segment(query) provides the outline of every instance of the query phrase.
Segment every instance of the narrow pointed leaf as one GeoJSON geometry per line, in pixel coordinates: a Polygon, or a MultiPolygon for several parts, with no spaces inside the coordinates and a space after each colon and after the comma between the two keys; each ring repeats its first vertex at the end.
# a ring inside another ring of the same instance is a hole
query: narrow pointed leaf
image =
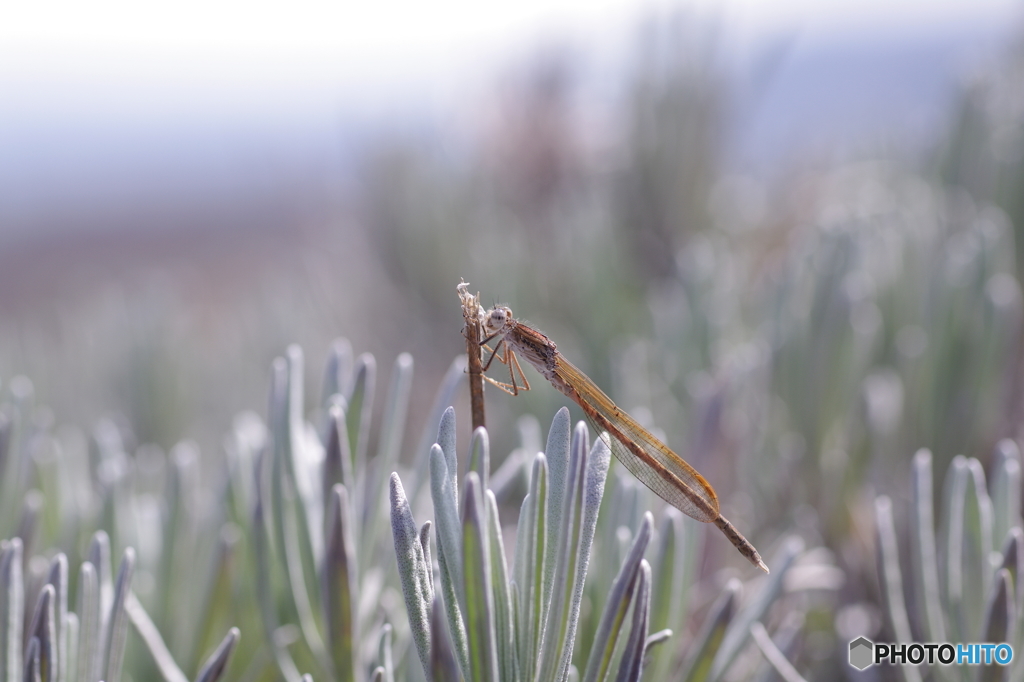
{"type": "Polygon", "coordinates": [[[133,548],[126,548],[114,587],[114,599],[105,639],[105,665],[104,682],[120,682],[127,637],[128,621],[126,610],[135,564],[135,554],[133,548]]]}
{"type": "MultiPolygon", "coordinates": [[[[882,588],[891,626],[897,642],[913,642],[906,606],[902,575],[899,564],[898,549],[898,541],[892,515],[892,504],[887,496],[879,496],[875,502],[877,556],[879,564],[879,574],[883,580],[882,588]]],[[[920,671],[914,666],[907,665],[899,667],[906,682],[918,682],[921,678],[920,671]]]]}
{"type": "Polygon", "coordinates": [[[924,626],[928,641],[945,642],[945,624],[941,606],[941,595],[939,587],[938,567],[939,563],[936,548],[933,514],[932,473],[932,456],[929,450],[921,449],[914,456],[912,466],[913,511],[911,517],[912,562],[915,578],[913,582],[917,603],[923,611],[920,620],[924,626]]]}
{"type": "Polygon", "coordinates": [[[479,476],[472,470],[466,477],[464,504],[462,508],[463,522],[463,576],[465,583],[465,621],[469,648],[470,682],[494,681],[499,679],[493,596],[489,546],[486,524],[486,512],[482,500],[479,476]]]}
{"type": "Polygon", "coordinates": [[[427,586],[432,580],[432,572],[426,564],[416,525],[398,474],[393,472],[390,481],[390,494],[392,530],[400,578],[412,635],[424,670],[430,670],[430,603],[428,599],[431,589],[427,586]]]}
{"type": "Polygon", "coordinates": [[[38,641],[38,670],[42,682],[57,682],[58,667],[55,616],[55,591],[52,585],[46,584],[40,593],[33,614],[32,621],[27,635],[38,641]]]}
{"type": "Polygon", "coordinates": [[[196,682],[216,682],[222,678],[228,666],[232,654],[240,639],[240,630],[233,626],[220,644],[203,665],[196,677],[196,682]]]}
{"type": "Polygon", "coordinates": [[[546,503],[546,535],[544,545],[544,578],[541,595],[542,613],[542,627],[547,618],[547,610],[550,603],[559,550],[559,535],[569,472],[571,424],[568,409],[564,407],[559,409],[552,421],[549,431],[546,447],[546,453],[548,493],[546,503]]]}
{"type": "Polygon", "coordinates": [[[497,503],[493,492],[485,490],[486,517],[491,569],[491,582],[493,593],[494,617],[500,673],[502,682],[514,682],[514,661],[515,655],[512,617],[511,596],[504,547],[498,513],[497,503]]]}
{"type": "Polygon", "coordinates": [[[480,478],[482,491],[489,489],[490,464],[489,441],[487,430],[483,427],[477,427],[474,431],[471,442],[469,466],[468,470],[476,472],[480,478]]]}
{"type": "Polygon", "coordinates": [[[1002,546],[1011,528],[1021,526],[1021,463],[1019,450],[1014,440],[1004,439],[997,444],[993,459],[992,504],[993,508],[993,546],[997,547],[1002,546]]]}
{"type": "Polygon", "coordinates": [[[435,597],[431,610],[431,654],[430,671],[433,682],[440,682],[459,679],[459,671],[441,602],[439,598],[435,597]]]}
{"type": "MultiPolygon", "coordinates": [[[[392,379],[385,400],[385,405],[378,434],[378,449],[376,457],[369,468],[366,491],[380,491],[384,485],[384,477],[389,475],[396,467],[404,433],[413,377],[413,359],[408,353],[401,353],[395,361],[392,373],[392,379]]],[[[384,511],[382,501],[378,495],[367,495],[364,506],[363,539],[362,551],[369,556],[376,541],[384,511]]]]}
{"type": "MultiPolygon", "coordinates": [[[[1016,603],[1013,583],[1008,570],[1004,568],[998,571],[994,580],[993,589],[986,607],[981,641],[993,643],[1014,642],[1016,637],[1016,603]]],[[[1000,682],[1004,680],[1008,671],[1006,666],[994,664],[981,667],[979,678],[980,682],[1000,682]]]]}
{"type": "MultiPolygon", "coordinates": [[[[40,640],[36,637],[31,637],[25,652],[25,665],[23,675],[18,676],[25,682],[43,682],[43,678],[41,672],[40,647],[40,640]]],[[[11,679],[20,679],[16,677],[11,679]]]]}
{"type": "Polygon", "coordinates": [[[784,682],[805,682],[804,678],[800,675],[771,639],[761,622],[756,622],[751,625],[751,636],[760,650],[784,682]]]}
{"type": "Polygon", "coordinates": [[[22,542],[18,537],[7,542],[0,553],[0,672],[6,680],[18,680],[22,674],[22,632],[24,617],[24,588],[22,574],[22,542]]]}
{"type": "Polygon", "coordinates": [[[333,396],[341,394],[351,381],[353,354],[351,343],[346,338],[339,338],[332,342],[325,369],[322,387],[320,404],[326,407],[333,396]]]}
{"type": "Polygon", "coordinates": [[[350,448],[353,458],[353,471],[364,471],[369,434],[376,378],[376,362],[372,354],[364,353],[357,360],[353,382],[346,395],[348,409],[346,410],[347,428],[350,440],[350,448]]]}
{"type": "Polygon", "coordinates": [[[394,670],[392,646],[392,626],[389,624],[384,624],[381,629],[381,635],[378,650],[378,659],[381,665],[378,667],[384,671],[383,682],[394,682],[394,670]]]}
{"type": "Polygon", "coordinates": [[[54,618],[56,662],[54,679],[59,682],[63,682],[68,678],[68,673],[65,669],[68,656],[68,635],[66,629],[66,622],[68,614],[68,564],[66,554],[58,553],[51,562],[48,583],[53,586],[55,592],[54,599],[54,618]]]}
{"type": "Polygon", "coordinates": [[[78,682],[96,682],[102,674],[102,619],[99,609],[100,589],[96,570],[91,562],[86,561],[80,566],[78,584],[78,614],[80,621],[78,668],[78,682]]]}
{"type": "MultiPolygon", "coordinates": [[[[100,615],[101,637],[100,641],[101,649],[105,646],[105,641],[101,638],[107,629],[114,598],[114,590],[110,542],[109,537],[105,531],[99,530],[92,537],[87,556],[88,560],[96,570],[99,592],[98,610],[100,615]]],[[[103,652],[101,656],[100,666],[96,680],[101,679],[106,663],[103,652]]]]}
{"type": "Polygon", "coordinates": [[[129,592],[125,605],[125,610],[132,624],[149,651],[163,678],[167,682],[187,682],[188,679],[178,666],[163,640],[162,636],[143,606],[133,592],[129,592]]]}
{"type": "Polygon", "coordinates": [[[644,516],[633,542],[618,573],[611,586],[608,599],[605,603],[583,676],[583,682],[601,682],[610,671],[617,644],[636,591],[637,577],[651,536],[653,518],[648,511],[644,516]]]}
{"type": "Polygon", "coordinates": [[[547,537],[547,472],[546,457],[539,452],[534,459],[529,491],[523,502],[519,526],[517,530],[516,563],[519,574],[516,583],[520,585],[519,618],[519,658],[521,674],[532,680],[538,659],[544,612],[543,593],[545,570],[545,545],[547,537]]]}
{"type": "Polygon", "coordinates": [[[329,500],[331,491],[335,485],[342,484],[348,489],[355,485],[354,475],[352,471],[352,459],[344,409],[341,404],[333,404],[328,411],[328,431],[326,440],[324,456],[323,491],[325,500],[329,500]]]}
{"type": "Polygon", "coordinates": [[[729,580],[722,592],[710,608],[699,631],[691,644],[682,669],[684,673],[679,678],[688,682],[702,682],[709,678],[713,662],[724,638],[728,626],[734,617],[742,590],[742,583],[734,578],[729,580]]]}
{"type": "Polygon", "coordinates": [[[616,682],[639,682],[643,667],[648,628],[648,617],[650,606],[650,596],[651,568],[646,560],[642,560],[636,586],[634,590],[632,623],[629,638],[622,656],[616,682]]]}
{"type": "Polygon", "coordinates": [[[349,499],[345,487],[337,483],[331,491],[325,554],[322,572],[322,593],[328,650],[331,655],[335,677],[342,682],[350,682],[355,680],[357,665],[356,661],[358,637],[357,630],[357,573],[351,529],[349,499]]]}
{"type": "MultiPolygon", "coordinates": [[[[437,550],[442,592],[454,648],[464,674],[468,675],[469,660],[467,638],[462,612],[462,553],[461,528],[455,494],[454,479],[449,472],[445,453],[440,445],[435,444],[430,452],[431,493],[434,507],[437,550]]],[[[439,441],[444,434],[446,424],[449,420],[443,419],[439,435],[439,441]]],[[[454,423],[450,427],[454,439],[454,423]]],[[[446,411],[445,416],[452,414],[446,411]]]]}

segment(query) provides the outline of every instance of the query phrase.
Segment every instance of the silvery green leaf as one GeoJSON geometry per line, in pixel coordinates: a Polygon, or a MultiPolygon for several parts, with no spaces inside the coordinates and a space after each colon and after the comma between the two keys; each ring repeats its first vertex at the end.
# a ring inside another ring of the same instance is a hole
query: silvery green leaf
{"type": "MultiPolygon", "coordinates": [[[[275,633],[278,627],[278,619],[273,588],[271,542],[266,513],[264,486],[257,486],[257,492],[251,528],[255,569],[255,583],[260,615],[267,644],[273,645],[275,633]]],[[[297,672],[294,678],[288,678],[290,682],[298,677],[297,672]]],[[[258,460],[263,461],[266,456],[261,456],[258,460]]]]}
{"type": "MultiPolygon", "coordinates": [[[[1014,642],[1016,638],[1016,602],[1013,583],[1009,571],[1003,567],[997,573],[994,580],[993,590],[986,605],[981,641],[986,642],[1014,642]]],[[[1008,677],[1009,670],[1006,666],[992,665],[980,668],[979,682],[1001,682],[1008,677]]]]}
{"type": "Polygon", "coordinates": [[[28,636],[38,641],[38,670],[42,682],[56,682],[59,666],[56,637],[55,614],[55,591],[52,585],[47,584],[42,589],[37,600],[28,632],[28,636]]]}
{"type": "Polygon", "coordinates": [[[80,625],[77,615],[74,613],[68,613],[65,623],[68,641],[68,654],[66,659],[66,663],[62,665],[62,669],[67,670],[67,678],[68,682],[78,682],[78,648],[80,625]]]}
{"type": "Polygon", "coordinates": [[[611,586],[590,651],[583,677],[583,682],[602,682],[610,671],[617,644],[636,591],[637,576],[650,539],[653,525],[653,518],[648,511],[643,518],[634,540],[611,586]]]}
{"type": "Polygon", "coordinates": [[[96,570],[92,563],[86,561],[81,564],[78,581],[78,602],[77,611],[80,621],[80,627],[78,647],[78,682],[94,682],[100,679],[102,672],[102,617],[99,610],[99,584],[96,570]]]}
{"type": "Polygon", "coordinates": [[[681,670],[685,672],[679,678],[688,682],[703,682],[709,678],[713,662],[725,636],[727,627],[734,617],[742,590],[742,583],[733,577],[726,585],[722,593],[711,606],[696,636],[690,645],[689,651],[681,670]]]}
{"type": "Polygon", "coordinates": [[[514,682],[514,662],[515,656],[511,598],[506,560],[496,499],[492,491],[486,489],[485,496],[486,514],[494,608],[494,617],[500,673],[502,682],[514,682]]]}
{"type": "Polygon", "coordinates": [[[320,405],[327,409],[333,396],[342,394],[351,381],[353,354],[351,343],[345,338],[338,338],[332,342],[324,372],[321,395],[320,405]]]}
{"type": "Polygon", "coordinates": [[[18,680],[23,673],[22,664],[22,632],[24,616],[24,590],[22,574],[22,542],[18,537],[5,542],[0,552],[0,672],[6,680],[18,680]]]}
{"type": "Polygon", "coordinates": [[[944,503],[942,508],[945,545],[945,592],[949,613],[949,624],[951,631],[946,634],[956,641],[968,641],[967,636],[963,602],[964,596],[964,569],[963,562],[964,542],[964,507],[969,474],[965,456],[957,456],[951,461],[944,486],[944,503]]]}
{"type": "MultiPolygon", "coordinates": [[[[652,595],[651,629],[661,629],[670,628],[676,631],[686,629],[689,589],[695,581],[699,551],[699,541],[705,524],[686,517],[674,507],[666,506],[662,514],[656,538],[656,554],[652,569],[653,574],[652,595]]],[[[648,665],[648,674],[654,679],[663,679],[669,676],[673,665],[677,646],[661,646],[652,652],[652,658],[648,665]]]]}
{"type": "Polygon", "coordinates": [[[911,515],[912,564],[915,577],[913,581],[917,604],[922,611],[920,621],[924,625],[927,641],[938,642],[945,641],[945,626],[939,586],[938,567],[939,562],[936,548],[933,515],[932,472],[932,456],[930,450],[922,449],[915,454],[912,464],[912,479],[913,511],[911,515]]]}
{"type": "Polygon", "coordinates": [[[356,603],[357,587],[357,568],[351,530],[349,499],[344,485],[336,484],[331,492],[324,562],[321,574],[323,606],[328,648],[332,661],[335,678],[342,682],[351,682],[355,680],[357,668],[358,638],[356,603]]]}
{"type": "Polygon", "coordinates": [[[476,472],[480,478],[482,490],[487,490],[489,487],[490,465],[489,440],[487,430],[483,427],[477,427],[472,434],[470,453],[469,466],[468,470],[476,472]]]}
{"type": "Polygon", "coordinates": [[[524,677],[522,670],[525,666],[521,662],[519,652],[521,651],[520,640],[522,636],[522,630],[519,610],[520,598],[519,589],[515,580],[510,580],[509,587],[512,630],[511,634],[512,638],[511,642],[512,666],[512,679],[518,682],[524,677]]]}
{"type": "Polygon", "coordinates": [[[105,671],[102,679],[106,682],[120,682],[127,636],[128,618],[126,611],[126,605],[129,596],[135,564],[135,554],[133,549],[129,547],[125,550],[114,586],[114,598],[112,608],[105,635],[105,671]]]}
{"type": "Polygon", "coordinates": [[[1021,527],[1021,464],[1019,450],[1013,440],[1005,439],[997,444],[993,459],[992,502],[993,510],[993,546],[1002,546],[1011,528],[1021,527]]]}
{"type": "Polygon", "coordinates": [[[240,630],[236,627],[232,627],[220,644],[203,665],[196,677],[196,682],[216,682],[222,678],[228,666],[232,654],[240,639],[240,630]]]}
{"type": "MultiPolygon", "coordinates": [[[[450,480],[450,486],[455,504],[458,512],[458,500],[457,493],[458,487],[457,480],[458,462],[456,450],[456,421],[454,408],[449,406],[443,413],[439,424],[436,443],[442,450],[446,467],[447,476],[450,480]]],[[[431,466],[433,466],[433,457],[431,453],[431,466]]],[[[433,467],[430,472],[433,478],[433,467]]]]}
{"type": "MultiPolygon", "coordinates": [[[[109,537],[105,531],[97,530],[92,537],[87,555],[88,560],[95,569],[97,578],[99,591],[98,595],[99,599],[97,604],[101,620],[100,624],[105,632],[114,599],[114,591],[112,577],[112,568],[109,537]]],[[[102,673],[102,667],[97,672],[102,673]]],[[[101,665],[106,665],[104,661],[101,665]]]]}
{"type": "Polygon", "coordinates": [[[43,682],[43,678],[41,673],[40,642],[37,637],[31,637],[25,652],[25,665],[23,675],[21,678],[24,682],[43,682]]]}
{"type": "Polygon", "coordinates": [[[564,491],[562,509],[559,519],[556,561],[557,566],[551,575],[561,578],[553,581],[550,600],[545,619],[539,667],[541,679],[564,680],[567,663],[571,658],[576,615],[573,611],[573,596],[576,590],[581,564],[585,559],[579,552],[583,535],[589,439],[585,426],[574,433],[570,452],[567,484],[564,491]]]}
{"type": "Polygon", "coordinates": [[[441,682],[459,679],[459,669],[452,646],[442,605],[439,597],[435,597],[431,607],[430,625],[431,631],[431,652],[430,671],[433,682],[441,682]]]}
{"type": "Polygon", "coordinates": [[[547,611],[550,605],[559,548],[559,536],[568,476],[570,452],[570,416],[567,408],[563,407],[556,412],[549,430],[546,453],[548,492],[546,503],[546,536],[544,546],[544,580],[541,594],[542,614],[542,625],[547,619],[547,611]]]}
{"type": "Polygon", "coordinates": [[[1024,576],[1024,529],[1015,526],[1008,533],[1002,551],[1002,561],[999,567],[1006,568],[1009,572],[1012,583],[1015,587],[1014,591],[1017,603],[1016,610],[1018,623],[1017,628],[1018,638],[1021,634],[1021,621],[1024,617],[1024,590],[1021,581],[1024,576]]]}
{"type": "Polygon", "coordinates": [[[166,682],[187,682],[187,677],[178,666],[163,640],[158,629],[143,606],[133,592],[129,592],[125,605],[125,611],[140,637],[148,649],[162,676],[166,682]]]}
{"type": "Polygon", "coordinates": [[[66,622],[68,614],[68,564],[66,554],[59,553],[51,560],[48,584],[53,586],[55,592],[54,599],[54,612],[56,673],[54,679],[60,682],[65,682],[68,676],[68,672],[65,668],[68,655],[68,634],[66,628],[66,622]]]}
{"type": "MultiPolygon", "coordinates": [[[[278,357],[274,362],[270,425],[272,437],[272,498],[276,545],[283,563],[289,589],[287,593],[298,617],[298,621],[305,641],[323,672],[330,668],[330,660],[316,624],[308,584],[317,585],[312,579],[317,552],[311,534],[310,513],[320,506],[308,498],[313,485],[299,486],[300,468],[307,466],[305,459],[306,435],[303,413],[303,355],[298,346],[292,345],[287,350],[287,362],[283,366],[278,357]]],[[[318,523],[313,524],[318,528],[323,527],[318,523]]]]}
{"type": "Polygon", "coordinates": [[[350,450],[353,456],[353,472],[365,471],[366,453],[369,437],[376,376],[376,363],[372,354],[364,353],[357,359],[353,382],[346,392],[347,410],[346,409],[347,429],[350,439],[350,450]]]}
{"type": "Polygon", "coordinates": [[[391,468],[398,457],[404,432],[413,376],[413,357],[408,353],[401,353],[396,359],[381,421],[377,460],[385,463],[387,471],[391,468]]]}
{"type": "MultiPolygon", "coordinates": [[[[799,644],[799,635],[803,630],[805,622],[805,617],[802,611],[789,611],[771,638],[773,647],[779,651],[787,659],[796,651],[799,644]]],[[[776,668],[770,665],[761,667],[761,673],[755,678],[754,682],[777,682],[781,676],[776,672],[776,668]]],[[[754,635],[754,629],[760,622],[753,624],[751,634],[754,635]]],[[[763,652],[764,648],[759,646],[763,652]]]]}
{"type": "Polygon", "coordinates": [[[194,653],[191,659],[195,666],[199,664],[198,656],[214,647],[220,642],[219,635],[223,628],[224,623],[231,621],[234,617],[236,606],[235,586],[239,573],[236,567],[238,549],[243,536],[241,530],[236,524],[229,522],[221,526],[214,557],[212,574],[205,589],[206,596],[201,611],[202,615],[198,622],[198,636],[192,649],[194,653]]]}
{"type": "MultiPolygon", "coordinates": [[[[170,454],[165,498],[166,502],[163,526],[163,549],[161,553],[161,565],[156,579],[168,587],[161,591],[162,598],[157,603],[155,613],[162,624],[175,623],[168,616],[172,611],[176,594],[189,585],[181,583],[182,576],[188,575],[194,556],[197,529],[196,498],[200,485],[200,465],[201,455],[195,443],[183,442],[175,445],[170,454]]],[[[173,626],[168,629],[171,640],[175,641],[178,628],[173,626]]],[[[195,625],[188,623],[181,630],[192,629],[195,625]]]]}
{"type": "MultiPolygon", "coordinates": [[[[468,675],[468,647],[461,605],[463,584],[462,575],[462,549],[461,530],[453,476],[449,473],[445,453],[440,445],[435,444],[430,450],[430,465],[431,491],[434,507],[438,562],[440,571],[441,587],[454,647],[464,675],[468,675]]],[[[448,421],[454,439],[454,412],[445,411],[439,441],[444,436],[445,426],[448,421]]]]}
{"type": "Polygon", "coordinates": [[[40,490],[32,489],[25,493],[23,500],[21,514],[16,535],[23,542],[23,556],[33,556],[34,554],[40,516],[44,507],[44,498],[40,490]]]}
{"type": "Polygon", "coordinates": [[[642,560],[634,591],[632,620],[630,634],[621,658],[616,682],[639,682],[643,667],[645,650],[648,628],[648,618],[650,603],[651,568],[646,560],[642,560]]]}
{"type": "Polygon", "coordinates": [[[393,472],[390,482],[391,519],[395,550],[412,636],[424,670],[430,669],[430,632],[429,617],[432,571],[426,563],[416,526],[398,474],[393,472]]]}
{"type": "Polygon", "coordinates": [[[786,682],[805,682],[803,677],[799,674],[782,652],[775,644],[763,626],[759,621],[755,621],[750,628],[751,635],[755,643],[778,674],[786,682]]]}
{"type": "Polygon", "coordinates": [[[545,545],[547,537],[547,468],[545,455],[538,452],[534,459],[529,491],[523,501],[518,525],[515,563],[518,574],[516,582],[519,587],[519,659],[521,672],[528,680],[532,680],[538,659],[544,612],[543,589],[545,570],[545,545]]]}
{"type": "Polygon", "coordinates": [[[667,506],[661,517],[656,537],[652,592],[654,596],[651,613],[651,627],[660,629],[670,625],[671,615],[679,613],[677,604],[683,591],[679,575],[675,569],[680,552],[677,543],[678,535],[681,522],[679,510],[667,506]]]}
{"type": "Polygon", "coordinates": [[[992,514],[991,503],[986,491],[984,473],[979,462],[974,459],[966,460],[955,458],[950,472],[956,477],[951,494],[949,516],[950,521],[947,548],[947,561],[948,599],[955,641],[975,641],[981,627],[981,621],[992,578],[990,556],[992,549],[992,514]]]}
{"type": "Polygon", "coordinates": [[[432,603],[434,599],[433,568],[432,558],[430,548],[430,531],[432,527],[432,523],[428,520],[420,527],[419,536],[420,543],[423,553],[425,566],[430,574],[431,578],[426,585],[428,589],[428,600],[432,603]]]}
{"type": "Polygon", "coordinates": [[[469,682],[495,681],[499,679],[499,667],[494,616],[495,611],[491,578],[491,561],[486,524],[486,513],[481,494],[479,477],[475,471],[469,471],[466,477],[464,504],[462,511],[463,570],[465,609],[464,613],[469,649],[469,682]]]}
{"type": "Polygon", "coordinates": [[[344,407],[339,404],[332,404],[328,410],[328,429],[325,446],[325,455],[322,480],[324,499],[329,501],[331,492],[335,485],[342,484],[348,489],[355,485],[355,479],[352,470],[352,460],[345,416],[344,407]]]}
{"type": "MultiPolygon", "coordinates": [[[[604,437],[599,437],[594,443],[586,460],[584,481],[581,502],[582,521],[578,537],[574,545],[577,551],[575,586],[573,591],[569,614],[569,627],[565,639],[571,643],[575,642],[579,616],[595,532],[611,458],[611,451],[604,437]]],[[[582,449],[588,447],[589,435],[585,424],[581,421],[576,428],[577,441],[582,449]]],[[[562,671],[568,670],[572,653],[570,644],[569,650],[565,651],[562,658],[562,671]]]]}
{"type": "MultiPolygon", "coordinates": [[[[376,457],[369,468],[366,491],[380,491],[384,485],[384,477],[396,468],[404,432],[413,376],[413,359],[408,353],[401,353],[395,361],[390,385],[385,398],[385,405],[381,423],[378,433],[378,448],[376,457]]],[[[364,502],[363,531],[363,543],[362,548],[366,556],[372,556],[371,551],[377,540],[378,531],[383,513],[380,497],[369,493],[364,502]]]]}
{"type": "MultiPolygon", "coordinates": [[[[970,458],[967,463],[970,474],[965,511],[965,537],[968,541],[964,547],[971,553],[965,556],[969,563],[969,574],[973,586],[981,585],[983,591],[978,595],[978,601],[971,604],[977,619],[977,626],[971,632],[977,632],[981,624],[981,615],[993,584],[994,574],[992,567],[993,537],[993,513],[991,499],[988,494],[984,469],[976,458],[970,458]]],[[[999,543],[1000,548],[1002,543],[1002,537],[999,543]]]]}
{"type": "MultiPolygon", "coordinates": [[[[878,496],[875,501],[877,560],[879,564],[878,571],[883,581],[882,589],[884,601],[896,641],[901,642],[913,642],[906,606],[902,575],[899,564],[898,549],[898,542],[892,514],[892,504],[887,496],[878,496]]],[[[920,671],[914,666],[907,665],[899,667],[903,677],[908,682],[918,682],[921,678],[920,671]]]]}
{"type": "Polygon", "coordinates": [[[384,673],[383,678],[383,682],[394,682],[394,669],[392,647],[392,625],[385,623],[381,629],[381,635],[378,650],[378,655],[380,663],[379,669],[383,669],[384,673]]]}
{"type": "Polygon", "coordinates": [[[718,680],[734,661],[749,637],[749,630],[752,623],[762,619],[782,591],[786,574],[796,558],[803,551],[804,545],[803,540],[797,536],[787,537],[773,557],[771,564],[775,571],[761,580],[761,588],[756,595],[736,616],[730,624],[720,647],[715,657],[711,672],[711,680],[718,680]]]}

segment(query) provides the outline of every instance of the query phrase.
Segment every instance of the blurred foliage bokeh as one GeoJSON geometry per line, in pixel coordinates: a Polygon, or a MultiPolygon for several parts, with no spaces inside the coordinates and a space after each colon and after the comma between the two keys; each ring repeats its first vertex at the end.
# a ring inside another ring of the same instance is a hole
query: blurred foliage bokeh
{"type": "MultiPolygon", "coordinates": [[[[994,68],[965,84],[947,135],[927,158],[914,163],[876,155],[823,167],[819,161],[769,181],[723,173],[724,121],[731,111],[714,32],[681,16],[647,23],[637,41],[614,107],[595,112],[579,92],[573,56],[565,51],[548,51],[504,80],[488,114],[464,130],[397,134],[365,145],[353,199],[344,218],[332,216],[297,236],[294,250],[268,259],[257,288],[186,296],[187,289],[163,277],[64,311],[38,329],[1,326],[6,452],[31,464],[5,483],[3,537],[14,537],[18,518],[29,518],[42,545],[23,540],[25,559],[60,548],[76,568],[97,528],[109,533],[117,553],[136,546],[138,594],[181,663],[194,670],[231,625],[264,623],[277,668],[243,632],[233,679],[263,679],[285,669],[280,653],[298,641],[296,657],[304,671],[336,670],[317,637],[325,616],[310,612],[302,581],[315,584],[311,560],[325,561],[320,526],[295,548],[282,547],[285,521],[310,525],[293,492],[275,490],[274,517],[251,518],[261,508],[255,489],[275,463],[303,457],[272,448],[307,448],[321,459],[330,441],[331,398],[338,391],[375,426],[348,424],[353,447],[380,455],[347,482],[357,520],[359,582],[355,621],[363,629],[355,658],[367,665],[395,654],[397,669],[419,675],[389,544],[372,535],[382,530],[389,469],[416,472],[407,487],[413,513],[428,516],[426,456],[439,417],[436,385],[451,386],[450,359],[464,348],[456,288],[459,279],[543,329],[598,384],[702,472],[720,493],[726,515],[769,556],[797,535],[822,567],[834,563],[845,577],[835,599],[794,606],[796,597],[770,620],[800,672],[817,679],[838,679],[850,637],[884,635],[892,628],[878,575],[874,533],[876,494],[897,501],[893,533],[909,525],[912,454],[928,448],[936,471],[958,470],[964,455],[983,468],[1002,439],[1020,440],[1024,426],[1024,310],[1018,272],[1024,266],[1024,48],[1012,46],[994,68]],[[348,376],[317,396],[305,391],[313,432],[302,436],[303,366],[297,350],[275,363],[266,425],[246,409],[264,413],[267,375],[261,372],[289,342],[351,366],[351,351],[329,345],[341,332],[382,359],[411,351],[424,378],[375,395],[348,376]],[[210,568],[239,563],[232,601],[200,603],[218,573],[210,568]],[[307,564],[273,562],[273,575],[260,576],[253,552],[293,553],[307,564]],[[69,489],[69,472],[55,472],[58,456],[91,485],[69,489]],[[274,585],[272,604],[259,604],[260,579],[274,585]],[[296,518],[281,520],[281,503],[293,504],[296,518]],[[23,498],[36,487],[49,501],[23,498]],[[266,435],[289,433],[287,447],[266,435]]],[[[534,390],[516,400],[492,390],[488,395],[495,470],[521,444],[515,474],[523,478],[540,444],[539,428],[514,416],[553,414],[565,402],[535,374],[534,390]]],[[[739,560],[725,543],[708,542],[687,572],[696,588],[673,596],[701,617],[672,625],[691,641],[723,588],[738,595],[739,560]]],[[[621,503],[597,541],[617,560],[596,570],[609,586],[644,510],[657,501],[621,503]]],[[[526,485],[508,474],[504,519],[515,518],[526,485]]],[[[600,606],[586,601],[580,632],[592,638],[600,606]]],[[[29,594],[39,594],[47,564],[28,564],[29,594]]],[[[126,664],[141,680],[153,665],[130,650],[126,664]]],[[[330,486],[314,495],[323,520],[330,486]]],[[[748,659],[733,677],[758,670],[748,659]]],[[[303,474],[290,473],[291,486],[301,487],[303,474]]],[[[663,676],[669,664],[658,658],[654,668],[663,676]]]]}

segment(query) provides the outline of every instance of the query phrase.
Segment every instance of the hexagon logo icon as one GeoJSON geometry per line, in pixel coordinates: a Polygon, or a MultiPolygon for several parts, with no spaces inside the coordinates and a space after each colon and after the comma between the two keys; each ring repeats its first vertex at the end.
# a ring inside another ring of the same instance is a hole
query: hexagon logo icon
{"type": "Polygon", "coordinates": [[[849,661],[851,665],[859,670],[863,670],[873,664],[873,643],[869,640],[862,636],[851,642],[849,646],[849,661]]]}

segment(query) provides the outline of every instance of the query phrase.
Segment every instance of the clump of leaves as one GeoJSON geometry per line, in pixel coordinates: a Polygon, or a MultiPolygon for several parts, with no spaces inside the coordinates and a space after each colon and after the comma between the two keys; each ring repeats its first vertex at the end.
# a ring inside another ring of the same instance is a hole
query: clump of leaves
{"type": "MultiPolygon", "coordinates": [[[[512,562],[507,561],[495,492],[489,488],[490,445],[486,430],[478,428],[473,436],[468,472],[460,490],[456,474],[455,417],[451,408],[445,413],[429,456],[434,519],[417,527],[400,475],[392,473],[390,495],[393,536],[411,632],[425,675],[434,680],[564,681],[639,680],[647,666],[647,679],[675,679],[722,680],[734,665],[756,671],[757,665],[743,659],[752,634],[768,656],[760,661],[763,667],[792,666],[763,628],[773,605],[784,603],[787,612],[794,611],[794,602],[780,599],[786,590],[806,590],[785,583],[802,552],[804,543],[795,536],[782,541],[772,561],[773,574],[749,582],[754,596],[743,603],[744,584],[734,578],[706,614],[703,627],[683,647],[669,626],[652,633],[652,624],[670,623],[687,632],[687,591],[680,578],[693,579],[697,525],[666,509],[657,533],[651,512],[639,513],[633,531],[616,523],[635,514],[638,490],[614,473],[615,495],[610,503],[604,498],[612,457],[601,437],[591,445],[588,429],[582,422],[570,431],[569,411],[561,409],[552,422],[545,451],[531,457],[528,492],[522,501],[512,562]],[[615,552],[621,560],[617,572],[602,560],[591,572],[591,558],[615,552]],[[644,558],[649,548],[654,550],[654,566],[644,558]],[[600,524],[601,509],[610,523],[600,524]],[[431,550],[431,528],[436,550],[431,550]]],[[[820,573],[836,570],[815,559],[800,568],[820,573]]],[[[795,635],[781,630],[787,648],[795,635]]]]}

